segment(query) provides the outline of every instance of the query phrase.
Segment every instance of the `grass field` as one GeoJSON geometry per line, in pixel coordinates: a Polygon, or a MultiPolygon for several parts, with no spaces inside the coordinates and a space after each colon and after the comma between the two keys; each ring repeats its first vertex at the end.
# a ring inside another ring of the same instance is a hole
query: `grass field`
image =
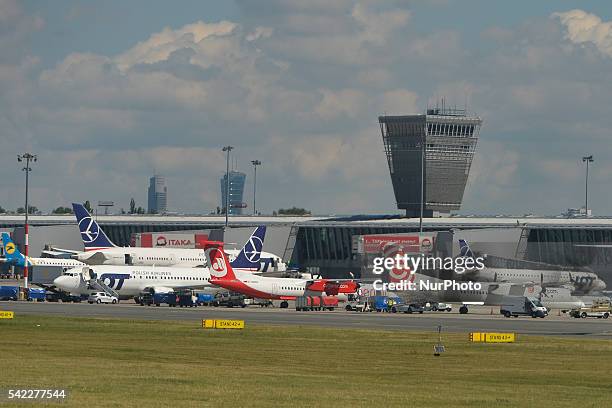
{"type": "Polygon", "coordinates": [[[434,333],[295,327],[249,326],[243,331],[208,331],[199,327],[200,322],[132,321],[121,320],[18,316],[13,320],[0,321],[1,364],[0,389],[40,387],[67,388],[70,394],[67,406],[132,406],[136,407],[233,406],[371,406],[434,407],[607,407],[612,397],[612,341],[550,337],[521,337],[515,344],[470,344],[466,334],[443,334],[447,352],[441,357],[434,357],[431,349],[438,336],[434,333]]]}

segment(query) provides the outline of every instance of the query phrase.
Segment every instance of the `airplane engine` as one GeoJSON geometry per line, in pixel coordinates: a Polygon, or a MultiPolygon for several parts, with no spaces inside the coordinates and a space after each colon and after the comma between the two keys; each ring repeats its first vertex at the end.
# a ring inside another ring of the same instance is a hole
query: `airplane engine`
{"type": "Polygon", "coordinates": [[[153,287],[147,288],[147,291],[151,294],[166,293],[170,293],[174,291],[173,289],[168,287],[163,287],[159,286],[157,287],[153,287]]]}
{"type": "Polygon", "coordinates": [[[337,295],[340,293],[346,294],[347,293],[355,293],[360,287],[359,283],[352,281],[347,281],[345,282],[329,282],[325,284],[324,292],[328,295],[337,295]]]}

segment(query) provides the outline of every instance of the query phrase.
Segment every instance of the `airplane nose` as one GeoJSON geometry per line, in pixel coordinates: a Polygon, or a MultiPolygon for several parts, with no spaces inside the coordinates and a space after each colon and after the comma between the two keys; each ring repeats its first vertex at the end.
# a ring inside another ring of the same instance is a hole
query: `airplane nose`
{"type": "Polygon", "coordinates": [[[596,282],[596,289],[601,290],[605,289],[607,285],[606,284],[603,280],[599,279],[596,282]]]}
{"type": "Polygon", "coordinates": [[[72,285],[68,276],[63,276],[63,275],[58,277],[53,280],[53,284],[57,287],[63,290],[70,290],[72,285]]]}

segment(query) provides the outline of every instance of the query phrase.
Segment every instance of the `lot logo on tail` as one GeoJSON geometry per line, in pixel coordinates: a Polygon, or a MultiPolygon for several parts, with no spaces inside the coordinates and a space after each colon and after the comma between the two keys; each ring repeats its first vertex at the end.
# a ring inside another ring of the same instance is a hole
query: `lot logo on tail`
{"type": "Polygon", "coordinates": [[[108,238],[102,229],[83,205],[77,203],[73,203],[73,209],[85,248],[87,250],[110,248],[115,246],[108,238]]]}
{"type": "Polygon", "coordinates": [[[462,240],[464,239],[459,239],[460,255],[462,257],[472,258],[475,259],[474,255],[467,242],[468,241],[462,240]]]}
{"type": "Polygon", "coordinates": [[[221,278],[227,275],[227,266],[224,259],[223,254],[219,251],[223,250],[216,248],[212,248],[207,250],[207,257],[210,261],[211,264],[210,273],[213,277],[221,278]]]}
{"type": "Polygon", "coordinates": [[[261,250],[263,247],[263,243],[262,239],[257,236],[253,235],[245,245],[244,248],[244,253],[249,262],[259,262],[261,257],[261,250]]]}
{"type": "MultiPolygon", "coordinates": [[[[236,258],[230,265],[234,268],[247,268],[253,270],[262,270],[262,266],[261,261],[268,262],[268,263],[272,260],[268,258],[261,258],[261,252],[263,248],[263,243],[265,238],[266,228],[265,226],[259,226],[251,235],[236,258]]],[[[263,269],[267,269],[267,265],[265,265],[263,269]]]]}
{"type": "Polygon", "coordinates": [[[84,243],[91,243],[95,241],[98,237],[100,233],[99,225],[90,217],[85,217],[79,221],[79,228],[81,232],[81,236],[84,243]]]}
{"type": "Polygon", "coordinates": [[[12,242],[8,242],[5,247],[5,250],[6,254],[11,255],[14,253],[15,253],[15,244],[12,242]]]}

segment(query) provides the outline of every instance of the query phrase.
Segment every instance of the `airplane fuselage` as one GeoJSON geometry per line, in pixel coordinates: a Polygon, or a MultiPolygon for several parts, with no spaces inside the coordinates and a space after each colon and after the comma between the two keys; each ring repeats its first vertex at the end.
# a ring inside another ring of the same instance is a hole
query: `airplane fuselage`
{"type": "Polygon", "coordinates": [[[195,289],[211,287],[210,276],[207,268],[191,268],[140,266],[118,266],[101,265],[85,267],[85,276],[83,268],[75,268],[67,271],[61,276],[54,280],[54,285],[60,289],[75,295],[85,295],[93,291],[88,288],[87,281],[91,278],[98,279],[118,293],[123,298],[138,296],[142,291],[149,290],[161,293],[171,292],[178,289],[189,288],[195,289]]]}
{"type": "Polygon", "coordinates": [[[559,270],[542,270],[520,269],[492,268],[488,267],[482,270],[473,272],[469,276],[471,280],[482,282],[501,282],[522,284],[531,283],[541,285],[544,287],[556,287],[560,286],[573,287],[575,292],[586,293],[603,290],[606,286],[604,282],[594,273],[578,271],[574,272],[559,270]]]}

